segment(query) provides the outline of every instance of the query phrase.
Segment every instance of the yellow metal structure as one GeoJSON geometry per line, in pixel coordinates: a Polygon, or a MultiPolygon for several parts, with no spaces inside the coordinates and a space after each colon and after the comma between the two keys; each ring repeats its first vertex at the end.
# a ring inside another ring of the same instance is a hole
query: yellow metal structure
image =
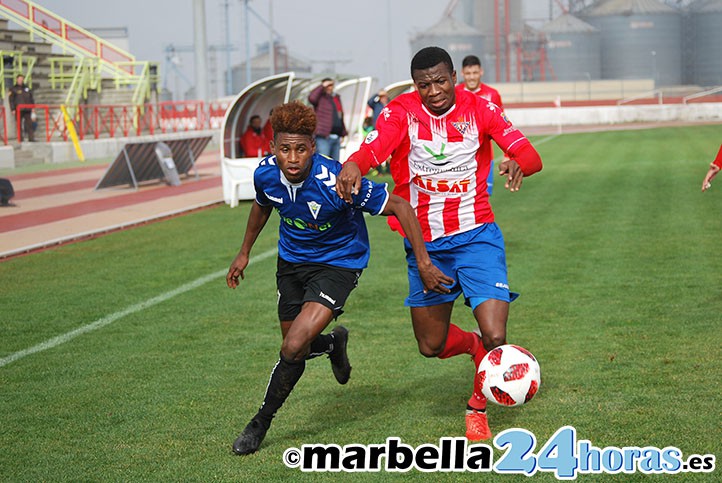
{"type": "Polygon", "coordinates": [[[79,160],[84,163],[85,159],[84,154],[81,147],[79,143],[79,139],[76,131],[74,123],[68,113],[65,105],[61,105],[61,110],[63,114],[66,127],[70,136],[75,150],[79,160]]]}

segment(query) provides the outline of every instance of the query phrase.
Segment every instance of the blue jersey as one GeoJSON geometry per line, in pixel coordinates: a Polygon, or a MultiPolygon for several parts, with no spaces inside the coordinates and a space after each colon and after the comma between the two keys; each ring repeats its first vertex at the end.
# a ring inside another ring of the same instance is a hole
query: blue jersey
{"type": "Polygon", "coordinates": [[[362,269],[367,266],[370,253],[368,235],[363,215],[364,211],[376,216],[384,210],[390,196],[386,184],[379,184],[363,178],[361,192],[353,197],[353,204],[347,204],[335,191],[336,177],[342,166],[339,162],[315,153],[309,175],[302,183],[293,184],[286,179],[276,162],[276,156],[270,156],[261,161],[254,174],[254,182],[257,203],[262,206],[274,206],[280,217],[279,240],[279,257],[291,263],[319,263],[347,269],[362,269]]]}

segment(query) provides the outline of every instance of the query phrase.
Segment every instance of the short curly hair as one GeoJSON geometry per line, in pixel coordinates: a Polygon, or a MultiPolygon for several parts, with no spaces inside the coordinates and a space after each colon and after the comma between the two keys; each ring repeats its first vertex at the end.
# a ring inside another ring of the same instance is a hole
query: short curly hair
{"type": "Polygon", "coordinates": [[[281,133],[306,135],[312,137],[314,136],[317,122],[314,109],[298,101],[294,101],[274,108],[270,120],[274,135],[274,139],[277,134],[281,133]]]}

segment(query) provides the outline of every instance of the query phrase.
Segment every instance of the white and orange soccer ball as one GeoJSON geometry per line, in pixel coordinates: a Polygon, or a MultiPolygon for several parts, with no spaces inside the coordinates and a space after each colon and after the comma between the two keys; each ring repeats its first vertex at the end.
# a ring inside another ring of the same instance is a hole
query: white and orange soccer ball
{"type": "Polygon", "coordinates": [[[531,400],[539,389],[541,381],[540,367],[536,359],[528,350],[515,345],[507,344],[495,348],[486,354],[480,363],[477,376],[481,380],[483,394],[490,402],[509,407],[522,405],[531,400]]]}

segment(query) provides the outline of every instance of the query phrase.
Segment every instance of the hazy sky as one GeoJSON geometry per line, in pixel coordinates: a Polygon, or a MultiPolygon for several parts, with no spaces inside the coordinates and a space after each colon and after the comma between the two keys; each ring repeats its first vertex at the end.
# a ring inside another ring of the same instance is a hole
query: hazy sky
{"type": "MultiPolygon", "coordinates": [[[[269,1],[273,1],[273,28],[280,33],[291,55],[314,63],[314,72],[332,69],[334,64],[322,61],[336,60],[336,72],[373,76],[383,85],[408,78],[408,68],[411,56],[409,40],[414,33],[432,26],[438,21],[447,5],[446,0],[251,0],[249,6],[267,22],[269,18],[269,1]]],[[[159,61],[166,75],[165,50],[169,44],[191,48],[193,41],[193,0],[37,0],[38,4],[85,28],[112,27],[127,27],[130,35],[130,49],[137,59],[159,61]]],[[[242,0],[205,0],[208,45],[224,45],[226,28],[224,3],[228,5],[231,44],[237,49],[231,54],[232,65],[244,61],[246,53],[245,24],[242,0]]],[[[256,45],[269,40],[269,28],[251,14],[249,18],[251,54],[255,55],[256,45]]],[[[542,16],[548,14],[549,4],[547,0],[525,0],[525,15],[542,16]]],[[[193,53],[181,53],[184,73],[193,82],[193,53]]],[[[166,81],[169,89],[186,83],[170,74],[166,81]]],[[[226,67],[226,54],[220,53],[218,59],[221,81],[226,67]]]]}

